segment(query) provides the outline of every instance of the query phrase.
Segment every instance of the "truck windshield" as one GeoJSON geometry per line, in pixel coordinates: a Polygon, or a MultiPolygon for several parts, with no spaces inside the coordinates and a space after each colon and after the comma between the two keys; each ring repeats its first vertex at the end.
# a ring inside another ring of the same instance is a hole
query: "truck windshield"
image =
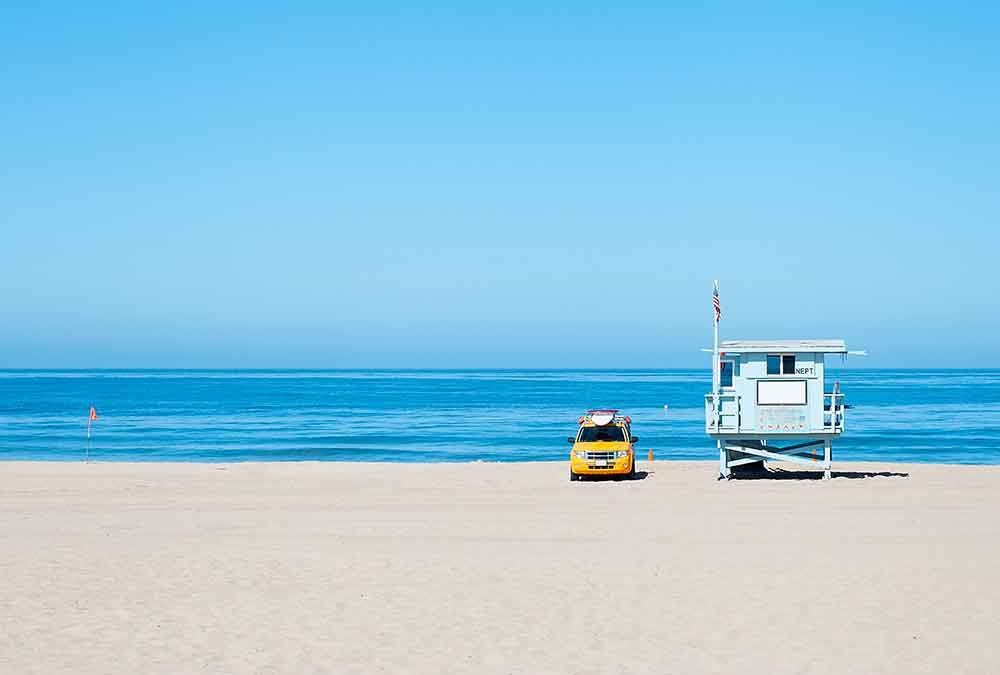
{"type": "Polygon", "coordinates": [[[610,425],[608,426],[583,427],[580,431],[578,442],[625,442],[624,428],[617,426],[610,425]]]}

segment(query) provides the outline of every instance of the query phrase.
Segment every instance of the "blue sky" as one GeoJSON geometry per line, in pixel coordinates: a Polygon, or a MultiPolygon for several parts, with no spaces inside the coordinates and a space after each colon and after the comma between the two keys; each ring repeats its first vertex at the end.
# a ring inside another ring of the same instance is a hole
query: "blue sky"
{"type": "Polygon", "coordinates": [[[721,279],[724,338],[839,337],[872,353],[866,366],[1000,366],[996,348],[1000,203],[1000,55],[997,6],[853,3],[819,9],[787,4],[706,3],[695,8],[509,2],[479,6],[397,3],[178,3],[157,10],[117,4],[52,2],[0,8],[0,229],[0,367],[659,367],[704,365],[711,338],[711,280],[721,279]]]}

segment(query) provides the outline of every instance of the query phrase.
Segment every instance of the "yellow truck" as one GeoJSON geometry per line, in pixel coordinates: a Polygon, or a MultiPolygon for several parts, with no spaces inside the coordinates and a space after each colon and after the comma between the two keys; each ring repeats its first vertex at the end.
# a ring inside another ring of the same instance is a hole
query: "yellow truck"
{"type": "Polygon", "coordinates": [[[628,477],[632,479],[635,475],[635,456],[634,445],[639,439],[631,434],[631,418],[627,416],[620,416],[617,410],[601,409],[589,411],[578,419],[579,428],[576,435],[566,438],[572,446],[570,457],[570,481],[576,481],[586,475],[628,477]]]}

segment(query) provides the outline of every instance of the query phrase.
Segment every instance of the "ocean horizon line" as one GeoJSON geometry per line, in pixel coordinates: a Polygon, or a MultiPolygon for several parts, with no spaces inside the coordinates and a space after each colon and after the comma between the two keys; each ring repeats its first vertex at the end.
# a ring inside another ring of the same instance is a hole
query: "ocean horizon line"
{"type": "MultiPolygon", "coordinates": [[[[335,372],[349,373],[354,372],[415,372],[461,373],[466,372],[576,372],[599,373],[617,372],[622,373],[661,372],[693,372],[704,371],[710,375],[710,368],[701,366],[653,367],[464,367],[457,368],[443,367],[401,367],[379,366],[375,367],[96,367],[66,367],[24,368],[0,367],[0,373],[97,373],[120,372],[140,373],[145,372],[241,372],[253,373],[290,372],[310,373],[335,372]]],[[[853,371],[886,372],[964,372],[987,373],[1000,372],[1000,366],[994,367],[869,367],[852,365],[844,368],[853,371]]]]}

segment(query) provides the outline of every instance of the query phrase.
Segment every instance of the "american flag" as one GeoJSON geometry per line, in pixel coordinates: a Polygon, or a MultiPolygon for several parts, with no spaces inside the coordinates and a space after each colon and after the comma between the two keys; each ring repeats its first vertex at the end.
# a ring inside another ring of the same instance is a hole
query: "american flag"
{"type": "Polygon", "coordinates": [[[714,284],[713,299],[713,303],[715,315],[715,322],[718,323],[721,318],[721,308],[719,296],[719,284],[716,280],[714,284]]]}

